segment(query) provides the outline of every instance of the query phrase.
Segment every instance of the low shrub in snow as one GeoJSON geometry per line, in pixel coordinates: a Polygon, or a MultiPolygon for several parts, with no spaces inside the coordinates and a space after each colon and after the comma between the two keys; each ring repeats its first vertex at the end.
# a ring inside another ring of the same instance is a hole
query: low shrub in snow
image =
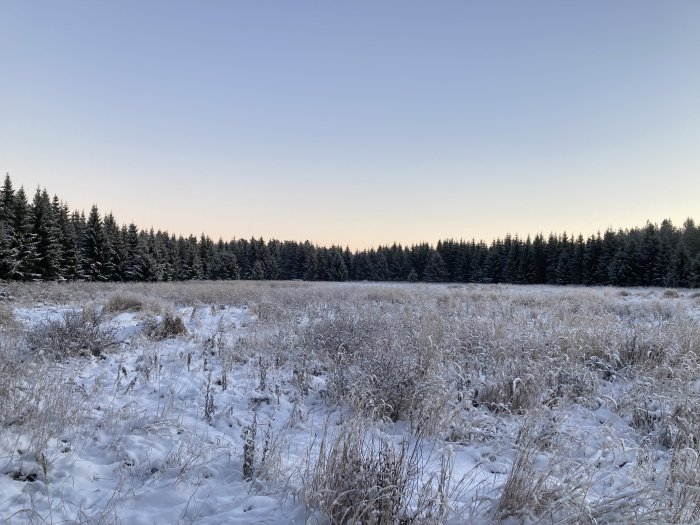
{"type": "Polygon", "coordinates": [[[115,294],[109,298],[105,306],[105,310],[111,313],[118,313],[130,311],[141,311],[144,307],[144,301],[142,297],[134,294],[115,294]]]}
{"type": "Polygon", "coordinates": [[[156,340],[162,340],[187,335],[187,330],[181,318],[169,312],[168,312],[158,320],[154,319],[147,323],[144,332],[149,338],[156,340]]]}
{"type": "Polygon", "coordinates": [[[75,310],[64,313],[62,319],[46,321],[37,325],[28,331],[25,339],[27,347],[31,352],[58,360],[79,356],[101,356],[103,352],[117,345],[118,343],[113,329],[103,323],[103,318],[93,310],[75,310]]]}
{"type": "Polygon", "coordinates": [[[459,491],[463,481],[454,479],[449,453],[425,452],[422,439],[394,441],[373,427],[371,423],[356,419],[346,423],[332,433],[326,427],[321,440],[317,459],[305,476],[305,498],[310,508],[320,510],[333,524],[362,523],[378,525],[444,523],[459,516],[462,510],[453,506],[455,493],[459,491]],[[428,472],[426,465],[437,462],[437,469],[428,472]]]}

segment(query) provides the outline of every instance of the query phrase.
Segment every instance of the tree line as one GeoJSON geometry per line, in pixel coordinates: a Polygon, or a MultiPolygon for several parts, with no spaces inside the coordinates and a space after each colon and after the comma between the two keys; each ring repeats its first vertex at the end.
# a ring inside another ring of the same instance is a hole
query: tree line
{"type": "Polygon", "coordinates": [[[648,223],[642,228],[610,230],[585,238],[559,234],[522,239],[508,235],[489,244],[483,241],[441,240],[434,246],[426,243],[404,246],[397,244],[354,252],[340,246],[323,247],[306,242],[255,239],[211,240],[207,235],[183,237],[160,231],[139,229],[135,224],[119,225],[111,213],[102,216],[95,205],[88,214],[70,210],[66,203],[38,188],[30,202],[23,188],[15,190],[8,174],[0,191],[0,279],[26,281],[86,280],[91,281],[155,281],[257,279],[348,280],[501,283],[531,284],[700,287],[700,228],[689,218],[679,229],[667,219],[659,225],[648,223]]]}

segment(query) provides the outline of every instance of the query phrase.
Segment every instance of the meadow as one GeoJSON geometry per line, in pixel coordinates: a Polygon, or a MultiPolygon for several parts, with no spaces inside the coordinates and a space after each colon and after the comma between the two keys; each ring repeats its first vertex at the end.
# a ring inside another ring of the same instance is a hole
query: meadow
{"type": "Polygon", "coordinates": [[[700,520],[700,293],[689,289],[551,287],[547,286],[208,281],[148,284],[66,283],[5,284],[0,295],[0,522],[11,524],[263,524],[410,524],[505,523],[509,524],[694,523],[700,520]]]}

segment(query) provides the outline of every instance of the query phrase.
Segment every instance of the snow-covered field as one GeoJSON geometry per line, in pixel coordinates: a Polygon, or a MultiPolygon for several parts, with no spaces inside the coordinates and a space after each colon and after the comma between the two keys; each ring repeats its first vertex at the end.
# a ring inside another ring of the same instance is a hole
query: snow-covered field
{"type": "Polygon", "coordinates": [[[203,282],[199,283],[110,285],[105,284],[7,285],[0,309],[0,523],[176,524],[403,523],[692,523],[700,519],[700,294],[687,290],[442,285],[203,282]]]}

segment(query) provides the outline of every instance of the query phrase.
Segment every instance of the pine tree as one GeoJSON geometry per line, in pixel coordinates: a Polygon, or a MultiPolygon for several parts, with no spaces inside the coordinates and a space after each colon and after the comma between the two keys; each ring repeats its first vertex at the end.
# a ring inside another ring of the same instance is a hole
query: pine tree
{"type": "Polygon", "coordinates": [[[203,233],[202,233],[200,237],[199,246],[199,255],[201,263],[202,269],[202,275],[208,275],[208,268],[211,257],[213,257],[214,253],[214,245],[211,239],[203,233]]]}
{"type": "Polygon", "coordinates": [[[333,250],[330,257],[328,270],[327,271],[327,276],[330,281],[346,281],[348,278],[348,272],[342,255],[337,250],[333,250]]]}
{"type": "Polygon", "coordinates": [[[138,227],[132,222],[128,228],[126,236],[126,249],[123,274],[126,281],[140,281],[147,280],[148,276],[147,250],[139,235],[138,227]]]}
{"type": "Polygon", "coordinates": [[[37,261],[36,247],[37,243],[36,237],[33,231],[32,211],[27,201],[26,195],[22,186],[16,193],[14,201],[14,208],[13,229],[15,234],[15,238],[18,264],[14,278],[16,278],[27,281],[39,278],[41,275],[35,272],[37,261]]]}
{"type": "Polygon", "coordinates": [[[104,273],[104,246],[103,227],[102,220],[96,205],[93,205],[87,220],[85,229],[83,233],[81,245],[82,265],[82,277],[87,280],[92,281],[102,281],[106,280],[104,273]]]}
{"type": "Polygon", "coordinates": [[[8,223],[12,222],[14,214],[14,198],[15,194],[9,173],[7,173],[5,177],[3,186],[0,192],[0,221],[8,222],[8,223]]]}
{"type": "Polygon", "coordinates": [[[481,283],[485,283],[489,282],[489,277],[486,270],[486,264],[488,248],[482,241],[478,244],[473,244],[471,258],[469,274],[470,278],[470,282],[481,283]]]}
{"type": "Polygon", "coordinates": [[[503,265],[501,275],[502,282],[509,283],[515,283],[517,271],[519,264],[519,242],[517,238],[513,239],[508,233],[504,239],[503,250],[503,265]]]}
{"type": "Polygon", "coordinates": [[[439,252],[435,251],[431,256],[429,262],[424,271],[423,280],[427,282],[445,282],[449,276],[444,262],[439,252]]]}
{"type": "Polygon", "coordinates": [[[673,277],[667,285],[675,287],[689,287],[693,281],[692,272],[692,261],[690,258],[687,248],[683,245],[679,244],[676,249],[671,261],[672,267],[671,274],[673,277]]]}
{"type": "Polygon", "coordinates": [[[14,205],[15,194],[10,177],[8,172],[5,178],[4,184],[0,194],[0,279],[15,279],[19,274],[19,245],[14,228],[14,223],[15,203],[14,205]]]}
{"type": "Polygon", "coordinates": [[[520,284],[533,284],[535,277],[535,261],[533,245],[529,236],[528,236],[525,244],[521,249],[517,274],[517,282],[520,284]]]}
{"type": "Polygon", "coordinates": [[[584,256],[586,249],[586,245],[583,237],[580,233],[576,240],[571,263],[571,283],[577,285],[583,284],[584,264],[584,256]]]}
{"type": "Polygon", "coordinates": [[[210,260],[208,278],[214,280],[236,280],[240,278],[240,273],[235,255],[232,252],[224,250],[218,250],[210,260]]]}
{"type": "Polygon", "coordinates": [[[264,267],[261,261],[257,260],[253,264],[250,275],[250,279],[255,280],[264,280],[265,278],[264,267]]]}
{"type": "Polygon", "coordinates": [[[698,254],[693,260],[691,264],[690,281],[690,286],[694,288],[700,287],[700,254],[698,254]]]}
{"type": "Polygon", "coordinates": [[[543,234],[539,234],[534,237],[533,244],[534,270],[534,284],[544,284],[547,279],[547,252],[543,234]]]}
{"type": "Polygon", "coordinates": [[[61,269],[62,250],[60,240],[60,231],[48,193],[37,188],[30,211],[32,236],[35,241],[35,256],[32,269],[32,274],[44,280],[57,280],[62,276],[61,269]]]}
{"type": "Polygon", "coordinates": [[[69,280],[74,280],[79,278],[80,272],[78,237],[75,226],[75,218],[72,218],[67,205],[56,202],[55,207],[55,214],[57,221],[57,226],[60,231],[61,251],[61,258],[60,265],[62,278],[69,280]]]}
{"type": "Polygon", "coordinates": [[[389,269],[389,276],[392,281],[401,281],[406,279],[406,259],[405,254],[401,246],[394,243],[391,248],[387,252],[386,258],[389,269]]]}
{"type": "Polygon", "coordinates": [[[688,253],[691,258],[695,258],[700,252],[700,228],[696,225],[694,219],[689,218],[684,222],[682,236],[682,242],[688,253]]]}
{"type": "Polygon", "coordinates": [[[109,281],[122,281],[124,277],[123,274],[124,263],[126,255],[126,250],[120,228],[113,215],[110,213],[104,217],[103,224],[103,236],[104,274],[104,278],[109,281]]]}
{"type": "Polygon", "coordinates": [[[500,241],[494,241],[487,251],[483,266],[483,275],[482,282],[497,283],[501,282],[502,253],[501,255],[502,245],[500,241]]]}
{"type": "Polygon", "coordinates": [[[383,252],[379,252],[372,250],[370,252],[370,259],[372,266],[371,279],[375,281],[386,281],[390,279],[390,274],[387,260],[383,252]]]}
{"type": "Polygon", "coordinates": [[[307,281],[320,280],[320,264],[317,250],[308,241],[304,243],[304,254],[303,275],[303,279],[307,281]]]}

